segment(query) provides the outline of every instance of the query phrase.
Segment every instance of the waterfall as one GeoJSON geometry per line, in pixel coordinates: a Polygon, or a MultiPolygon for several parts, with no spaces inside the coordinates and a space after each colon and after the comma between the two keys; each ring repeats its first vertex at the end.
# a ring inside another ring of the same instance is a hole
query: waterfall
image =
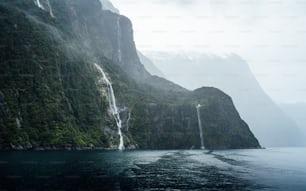
{"type": "Polygon", "coordinates": [[[54,16],[52,8],[50,3],[49,0],[47,0],[47,4],[49,8],[49,12],[51,17],[54,18],[56,17],[54,16]]]}
{"type": "Polygon", "coordinates": [[[95,63],[95,66],[99,71],[102,75],[102,77],[99,81],[99,82],[103,81],[107,84],[108,92],[109,103],[109,107],[114,118],[116,122],[118,129],[118,134],[120,138],[120,143],[118,147],[119,150],[123,150],[124,148],[124,142],[122,132],[121,130],[122,126],[122,122],[120,118],[120,114],[118,109],[116,105],[116,100],[111,82],[110,81],[107,77],[103,70],[100,66],[95,63]]]}
{"type": "Polygon", "coordinates": [[[205,149],[204,143],[204,139],[202,129],[202,124],[200,116],[200,109],[201,105],[199,103],[196,107],[197,110],[198,122],[200,134],[201,144],[201,149],[205,149]]]}
{"type": "Polygon", "coordinates": [[[131,118],[131,112],[128,113],[127,126],[127,133],[129,130],[129,122],[131,118]]]}
{"type": "Polygon", "coordinates": [[[45,9],[41,3],[40,4],[40,0],[35,0],[34,3],[40,8],[44,10],[45,10],[45,9]]]}
{"type": "Polygon", "coordinates": [[[40,8],[41,9],[45,11],[48,11],[51,17],[54,18],[56,17],[54,16],[52,8],[50,3],[49,0],[46,0],[44,4],[46,4],[44,5],[48,7],[45,8],[41,2],[39,1],[41,0],[34,0],[34,4],[40,8]]]}
{"type": "Polygon", "coordinates": [[[121,47],[121,33],[120,20],[120,16],[118,16],[117,21],[117,49],[118,59],[120,63],[122,62],[122,58],[121,47]]]}
{"type": "Polygon", "coordinates": [[[19,110],[18,115],[16,118],[16,123],[18,128],[21,128],[22,126],[23,119],[22,118],[21,113],[19,110]]]}
{"type": "Polygon", "coordinates": [[[16,123],[18,128],[21,128],[21,123],[18,117],[16,117],[16,123]]]}

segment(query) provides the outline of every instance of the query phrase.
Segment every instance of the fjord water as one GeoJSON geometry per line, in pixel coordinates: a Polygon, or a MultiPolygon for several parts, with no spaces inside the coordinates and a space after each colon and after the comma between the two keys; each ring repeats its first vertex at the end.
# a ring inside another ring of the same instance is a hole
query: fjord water
{"type": "Polygon", "coordinates": [[[0,152],[0,190],[27,190],[31,189],[42,190],[46,189],[55,190],[149,190],[267,190],[306,190],[306,148],[278,148],[276,149],[248,150],[227,150],[219,151],[197,150],[141,151],[26,151],[4,152],[0,152]]]}

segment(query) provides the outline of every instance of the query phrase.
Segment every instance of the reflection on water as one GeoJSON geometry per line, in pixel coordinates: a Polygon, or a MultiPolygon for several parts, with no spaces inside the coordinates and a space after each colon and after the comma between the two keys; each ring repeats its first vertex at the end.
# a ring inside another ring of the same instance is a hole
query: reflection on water
{"type": "Polygon", "coordinates": [[[144,151],[50,151],[36,152],[32,151],[12,152],[0,152],[0,190],[43,190],[47,189],[58,190],[190,190],[302,190],[306,190],[306,149],[298,148],[294,149],[237,150],[212,151],[202,150],[144,151]]]}

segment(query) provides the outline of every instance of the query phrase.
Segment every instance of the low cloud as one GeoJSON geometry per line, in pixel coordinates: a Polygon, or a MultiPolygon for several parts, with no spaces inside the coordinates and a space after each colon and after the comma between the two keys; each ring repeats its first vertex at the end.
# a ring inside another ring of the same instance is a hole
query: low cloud
{"type": "Polygon", "coordinates": [[[306,70],[306,55],[303,50],[306,50],[306,14],[304,11],[306,8],[306,2],[298,0],[241,0],[237,1],[225,0],[172,0],[168,1],[154,0],[134,1],[136,0],[113,0],[114,5],[118,7],[122,14],[126,15],[133,21],[136,45],[140,50],[149,51],[194,51],[218,54],[233,53],[239,54],[242,57],[249,63],[252,70],[263,87],[277,102],[293,101],[302,101],[306,102],[305,90],[306,78],[304,74],[306,70]]]}

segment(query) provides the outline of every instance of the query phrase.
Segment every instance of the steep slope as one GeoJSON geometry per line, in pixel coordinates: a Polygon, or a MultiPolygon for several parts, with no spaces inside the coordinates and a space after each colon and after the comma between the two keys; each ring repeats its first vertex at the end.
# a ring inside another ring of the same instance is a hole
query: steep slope
{"type": "Polygon", "coordinates": [[[219,88],[232,96],[234,102],[243,119],[248,123],[256,136],[264,146],[295,146],[303,144],[303,139],[297,126],[293,120],[280,109],[262,89],[253,75],[246,62],[236,55],[231,55],[223,58],[218,56],[193,53],[187,55],[183,53],[178,54],[174,53],[168,53],[153,52],[145,54],[153,60],[169,80],[190,89],[195,89],[203,86],[211,86],[219,88]]]}
{"type": "Polygon", "coordinates": [[[304,103],[291,103],[293,104],[286,103],[288,104],[282,103],[284,104],[279,104],[280,108],[289,116],[294,120],[303,133],[304,137],[306,137],[306,119],[305,115],[306,111],[306,104],[304,103]]]}
{"type": "Polygon", "coordinates": [[[108,10],[113,12],[117,14],[120,14],[119,10],[116,8],[114,6],[109,0],[100,0],[100,1],[102,5],[102,9],[104,10],[108,10]]]}
{"type": "Polygon", "coordinates": [[[159,76],[157,77],[165,78],[164,74],[158,69],[150,59],[145,56],[140,52],[139,51],[137,52],[141,63],[142,63],[147,71],[152,75],[159,76]]]}
{"type": "Polygon", "coordinates": [[[118,148],[120,138],[118,134],[119,129],[126,148],[183,148],[200,147],[199,129],[195,105],[200,104],[204,106],[201,113],[203,124],[205,143],[208,148],[256,148],[260,145],[248,127],[241,119],[229,97],[220,91],[212,88],[206,88],[191,92],[166,80],[149,74],[139,60],[133,38],[132,25],[128,18],[109,11],[103,10],[99,0],[42,0],[38,1],[18,0],[2,0],[0,4],[0,28],[0,46],[2,50],[0,54],[0,106],[1,110],[0,127],[0,148],[63,147],[96,146],[106,148],[118,148]],[[222,136],[217,136],[222,129],[222,136]]]}

